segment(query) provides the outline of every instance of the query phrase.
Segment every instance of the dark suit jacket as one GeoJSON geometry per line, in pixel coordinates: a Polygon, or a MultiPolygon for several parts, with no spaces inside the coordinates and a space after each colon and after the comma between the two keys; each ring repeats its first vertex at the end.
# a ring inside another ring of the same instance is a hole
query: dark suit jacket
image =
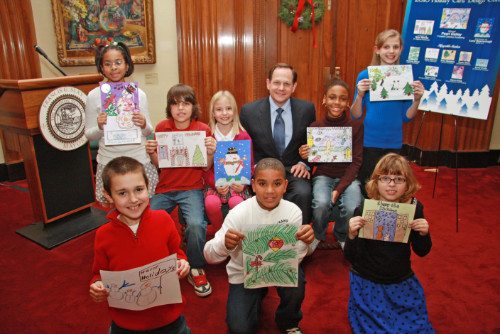
{"type": "Polygon", "coordinates": [[[302,160],[299,154],[299,147],[306,143],[307,131],[307,127],[316,120],[315,106],[311,102],[291,97],[290,99],[292,115],[293,129],[292,137],[282,156],[279,156],[277,149],[275,148],[274,141],[272,134],[272,126],[271,121],[269,96],[262,99],[248,103],[242,106],[240,116],[241,123],[252,139],[254,158],[254,162],[256,163],[263,158],[271,157],[280,160],[286,167],[290,167],[301,161],[307,162],[302,160]]]}

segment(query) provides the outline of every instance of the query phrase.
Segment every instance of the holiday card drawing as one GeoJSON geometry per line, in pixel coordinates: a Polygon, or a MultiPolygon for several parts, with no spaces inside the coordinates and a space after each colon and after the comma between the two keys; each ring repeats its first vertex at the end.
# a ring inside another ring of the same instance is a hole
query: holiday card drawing
{"type": "Polygon", "coordinates": [[[369,78],[372,82],[370,89],[370,101],[406,100],[413,100],[413,89],[410,84],[413,80],[412,68],[411,65],[392,65],[388,66],[368,66],[368,72],[369,78]]]}
{"type": "Polygon", "coordinates": [[[410,204],[372,200],[365,199],[362,216],[368,221],[359,231],[359,237],[363,238],[383,241],[407,243],[411,231],[409,224],[413,219],[415,212],[416,205],[410,204]]]}
{"type": "Polygon", "coordinates": [[[307,143],[310,148],[308,159],[309,162],[352,162],[352,127],[307,127],[307,143]]]}
{"type": "Polygon", "coordinates": [[[445,29],[467,29],[467,26],[469,19],[471,8],[444,8],[442,12],[441,20],[440,24],[440,28],[445,29]]]}
{"type": "Polygon", "coordinates": [[[104,127],[104,139],[105,145],[113,145],[134,144],[141,143],[141,128],[135,125],[132,120],[133,115],[140,112],[139,109],[138,86],[137,82],[108,82],[100,84],[102,111],[107,114],[107,121],[104,127]]]}
{"type": "Polygon", "coordinates": [[[295,236],[298,231],[299,225],[281,224],[263,225],[257,225],[253,224],[249,225],[242,231],[246,238],[242,242],[244,277],[244,288],[256,288],[272,286],[289,287],[298,287],[298,258],[297,245],[298,241],[295,236]]]}
{"type": "Polygon", "coordinates": [[[478,20],[475,32],[474,37],[479,38],[491,38],[491,36],[493,25],[495,19],[493,18],[480,18],[478,20]]]}
{"type": "Polygon", "coordinates": [[[218,141],[214,157],[214,165],[215,187],[221,187],[235,183],[246,185],[251,184],[251,147],[250,140],[240,140],[236,141],[218,141]]]}
{"type": "Polygon", "coordinates": [[[157,149],[159,168],[182,167],[207,167],[207,152],[205,144],[206,131],[175,131],[173,132],[160,132],[156,133],[156,138],[158,145],[157,149]]]}
{"type": "Polygon", "coordinates": [[[104,286],[109,293],[109,295],[107,299],[110,307],[132,310],[144,310],[149,308],[167,304],[181,303],[182,299],[177,271],[177,255],[173,254],[169,256],[144,266],[124,271],[107,271],[101,270],[101,276],[104,286]]]}

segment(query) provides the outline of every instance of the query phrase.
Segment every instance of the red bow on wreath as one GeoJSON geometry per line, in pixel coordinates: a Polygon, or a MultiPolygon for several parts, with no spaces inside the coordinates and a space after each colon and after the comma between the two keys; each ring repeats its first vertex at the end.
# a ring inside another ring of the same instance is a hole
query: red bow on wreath
{"type": "Polygon", "coordinates": [[[299,21],[297,20],[300,18],[306,1],[310,4],[312,12],[312,22],[313,42],[313,47],[317,49],[317,46],[315,40],[315,17],[313,1],[311,0],[299,0],[295,17],[292,28],[292,32],[296,32],[298,28],[299,21]]]}

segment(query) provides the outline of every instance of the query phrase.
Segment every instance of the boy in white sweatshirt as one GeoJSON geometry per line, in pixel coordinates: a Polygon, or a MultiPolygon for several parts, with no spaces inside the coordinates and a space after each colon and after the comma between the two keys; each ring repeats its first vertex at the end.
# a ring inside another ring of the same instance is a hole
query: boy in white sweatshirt
{"type": "MultiPolygon", "coordinates": [[[[244,237],[242,230],[244,225],[253,224],[302,223],[302,211],[293,203],[282,199],[287,187],[287,181],[285,177],[285,168],[279,160],[272,158],[266,158],[259,161],[255,169],[252,185],[255,196],[241,203],[229,212],[221,228],[215,235],[214,239],[207,242],[204,248],[204,255],[208,263],[221,263],[230,255],[231,258],[226,267],[230,284],[227,305],[226,321],[231,333],[255,333],[258,327],[262,301],[269,288],[245,289],[244,284],[243,255],[241,241],[244,237]]],[[[298,287],[276,287],[281,300],[280,304],[277,309],[275,319],[280,329],[286,333],[301,333],[298,324],[302,318],[301,305],[305,295],[305,287],[304,272],[299,264],[299,272],[298,287]]],[[[301,225],[297,234],[299,263],[307,253],[308,246],[314,239],[314,233],[310,225],[301,225]]]]}

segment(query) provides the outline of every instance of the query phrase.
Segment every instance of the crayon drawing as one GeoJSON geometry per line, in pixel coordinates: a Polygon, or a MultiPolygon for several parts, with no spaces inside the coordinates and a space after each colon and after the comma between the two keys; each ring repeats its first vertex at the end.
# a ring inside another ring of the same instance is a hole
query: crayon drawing
{"type": "Polygon", "coordinates": [[[474,37],[479,38],[491,38],[492,29],[493,29],[494,18],[479,18],[478,20],[474,37]]]}
{"type": "Polygon", "coordinates": [[[137,82],[108,82],[104,83],[100,83],[102,111],[107,114],[107,122],[104,126],[104,135],[105,145],[112,145],[133,144],[141,142],[141,129],[133,123],[132,118],[134,114],[140,112],[139,105],[138,90],[138,86],[137,82]]]}
{"type": "Polygon", "coordinates": [[[467,26],[469,19],[471,8],[443,8],[440,25],[440,29],[467,29],[467,26]]]}
{"type": "Polygon", "coordinates": [[[236,141],[218,141],[214,157],[214,165],[215,187],[221,187],[235,183],[246,185],[251,184],[251,147],[250,140],[240,140],[236,141]]]}
{"type": "Polygon", "coordinates": [[[307,127],[307,143],[310,148],[308,159],[309,162],[352,162],[352,127],[307,127]]]}
{"type": "Polygon", "coordinates": [[[270,225],[249,225],[243,232],[246,238],[242,241],[244,276],[244,288],[257,288],[270,286],[291,287],[298,287],[298,262],[296,246],[298,241],[295,237],[299,227],[298,225],[282,224],[274,224],[270,225]]]}
{"type": "Polygon", "coordinates": [[[206,131],[180,131],[178,132],[156,132],[156,138],[158,145],[157,149],[159,168],[183,167],[203,167],[207,166],[207,153],[205,143],[206,131]]]}
{"type": "Polygon", "coordinates": [[[107,271],[101,270],[101,276],[104,286],[109,291],[108,302],[109,306],[112,307],[133,310],[143,310],[162,305],[182,302],[179,280],[177,274],[177,263],[176,254],[174,254],[144,266],[124,271],[107,271]]]}
{"type": "Polygon", "coordinates": [[[411,231],[409,224],[413,219],[415,211],[416,205],[393,202],[388,202],[366,199],[364,202],[363,214],[361,215],[368,221],[359,231],[359,237],[369,239],[392,242],[398,242],[407,243],[411,231]]]}
{"type": "Polygon", "coordinates": [[[372,82],[370,89],[370,101],[406,100],[413,100],[413,89],[410,84],[413,80],[412,68],[411,65],[391,65],[387,66],[368,66],[368,72],[369,78],[372,82]]]}

